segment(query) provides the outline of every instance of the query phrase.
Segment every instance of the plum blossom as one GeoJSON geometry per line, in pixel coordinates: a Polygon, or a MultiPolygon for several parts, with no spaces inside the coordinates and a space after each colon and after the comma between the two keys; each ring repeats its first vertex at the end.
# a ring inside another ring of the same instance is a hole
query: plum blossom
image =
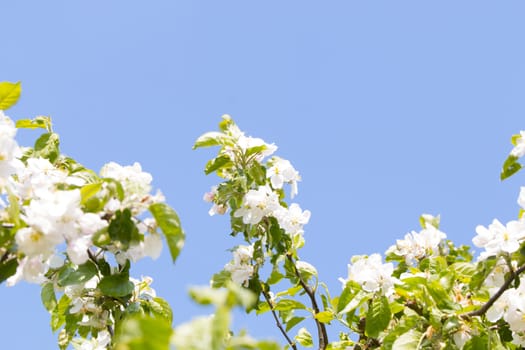
{"type": "Polygon", "coordinates": [[[270,180],[271,185],[275,189],[281,189],[284,183],[287,183],[291,185],[291,199],[298,193],[297,186],[297,182],[301,180],[298,172],[297,172],[289,161],[278,157],[273,157],[270,163],[270,166],[267,171],[267,176],[270,180]]]}
{"type": "Polygon", "coordinates": [[[233,260],[225,265],[224,269],[229,272],[230,272],[232,280],[236,283],[247,287],[248,283],[254,272],[254,268],[251,264],[251,260],[254,252],[253,245],[248,246],[240,245],[236,249],[233,253],[233,260]]]}
{"type": "Polygon", "coordinates": [[[426,228],[422,230],[418,233],[414,231],[406,234],[403,240],[397,240],[395,246],[391,246],[388,250],[388,252],[392,252],[397,255],[405,257],[405,260],[408,265],[412,265],[419,259],[429,256],[435,255],[439,253],[439,247],[442,241],[446,238],[446,234],[440,231],[432,225],[426,225],[426,228]]]}
{"type": "Polygon", "coordinates": [[[525,154],[525,131],[520,131],[520,133],[516,139],[515,140],[515,145],[513,149],[511,150],[510,154],[515,157],[520,158],[524,156],[525,154]]]}
{"type": "Polygon", "coordinates": [[[520,246],[520,242],[525,238],[525,223],[521,221],[510,221],[505,226],[495,218],[488,228],[480,225],[476,227],[477,236],[472,239],[474,245],[481,248],[485,248],[485,251],[480,254],[480,259],[484,259],[488,257],[498,255],[502,253],[512,253],[518,250],[520,246]]]}
{"type": "Polygon", "coordinates": [[[347,279],[338,279],[343,283],[343,287],[348,281],[353,281],[361,285],[363,290],[369,292],[378,292],[382,295],[389,296],[394,293],[394,284],[399,281],[392,275],[394,268],[393,263],[382,263],[382,257],[378,254],[371,254],[373,255],[357,257],[352,263],[348,265],[348,275],[347,279]]]}
{"type": "Polygon", "coordinates": [[[242,217],[242,219],[244,224],[250,224],[254,225],[259,223],[264,216],[269,216],[276,211],[282,209],[279,203],[279,199],[276,193],[272,191],[270,187],[266,185],[267,186],[261,186],[256,190],[249,190],[244,196],[242,206],[234,212],[234,217],[242,217]]]}

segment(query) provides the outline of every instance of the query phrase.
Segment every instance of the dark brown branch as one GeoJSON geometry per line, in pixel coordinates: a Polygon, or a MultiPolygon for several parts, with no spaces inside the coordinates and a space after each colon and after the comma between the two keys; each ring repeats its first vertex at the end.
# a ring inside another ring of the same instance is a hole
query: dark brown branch
{"type": "Polygon", "coordinates": [[[261,292],[264,296],[269,306],[273,316],[276,322],[276,325],[283,335],[292,349],[297,350],[297,348],[295,342],[291,340],[291,339],[284,328],[283,327],[276,313],[272,302],[270,297],[266,291],[261,292]]]}
{"type": "MultiPolygon", "coordinates": [[[[303,279],[291,255],[287,255],[288,260],[291,262],[294,268],[295,275],[298,277],[299,283],[306,293],[310,300],[314,311],[314,315],[318,314],[320,311],[316,300],[315,293],[312,289],[303,279]]],[[[319,340],[319,349],[322,350],[326,349],[328,342],[328,338],[326,329],[325,325],[314,317],[315,322],[317,327],[319,340]]]]}
{"type": "Polygon", "coordinates": [[[525,265],[523,265],[515,271],[510,270],[510,276],[506,279],[504,283],[500,288],[480,309],[472,311],[461,316],[467,318],[477,316],[481,316],[485,314],[488,310],[501,296],[510,286],[517,276],[518,276],[525,271],[525,265]]]}

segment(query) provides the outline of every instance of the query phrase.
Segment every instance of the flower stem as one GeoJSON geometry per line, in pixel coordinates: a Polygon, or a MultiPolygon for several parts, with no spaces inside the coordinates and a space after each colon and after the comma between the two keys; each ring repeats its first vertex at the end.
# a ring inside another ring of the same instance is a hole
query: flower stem
{"type": "MultiPolygon", "coordinates": [[[[299,283],[311,301],[312,307],[314,311],[314,315],[320,312],[315,295],[315,291],[304,281],[298,269],[292,256],[288,254],[287,258],[293,265],[295,274],[299,281],[299,283]]],[[[328,338],[326,329],[325,325],[314,317],[315,322],[317,327],[319,340],[319,349],[322,350],[326,349],[328,342],[328,338]]]]}
{"type": "Polygon", "coordinates": [[[511,270],[509,276],[500,288],[480,309],[472,311],[462,315],[463,318],[468,318],[476,316],[481,316],[485,314],[488,310],[501,296],[510,286],[517,276],[518,276],[525,271],[525,265],[523,265],[515,271],[511,270]]]}
{"type": "Polygon", "coordinates": [[[274,306],[268,293],[269,292],[263,291],[262,293],[264,296],[269,306],[273,316],[276,322],[276,325],[283,335],[292,349],[297,350],[297,348],[295,342],[291,340],[291,339],[284,328],[277,315],[275,311],[274,306]]]}

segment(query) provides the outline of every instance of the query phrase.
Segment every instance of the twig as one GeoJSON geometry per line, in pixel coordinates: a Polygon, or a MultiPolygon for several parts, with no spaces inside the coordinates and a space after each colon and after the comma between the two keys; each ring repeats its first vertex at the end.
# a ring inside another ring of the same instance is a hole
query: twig
{"type": "Polygon", "coordinates": [[[297,350],[297,348],[295,342],[291,340],[291,339],[284,328],[283,327],[276,313],[272,302],[270,297],[266,291],[261,292],[264,296],[269,306],[273,316],[276,322],[276,325],[283,335],[291,347],[292,349],[297,350]]]}
{"type": "MultiPolygon", "coordinates": [[[[298,277],[300,284],[308,296],[311,302],[314,311],[314,315],[319,313],[320,311],[316,300],[315,293],[310,286],[307,285],[303,279],[291,255],[287,255],[288,260],[291,262],[294,268],[295,275],[298,277]]],[[[326,329],[325,325],[318,320],[314,317],[315,322],[317,327],[319,340],[319,349],[322,350],[326,349],[328,342],[328,338],[326,329]]]]}
{"type": "Polygon", "coordinates": [[[462,315],[463,318],[467,318],[471,317],[484,315],[488,310],[501,296],[509,287],[516,277],[525,271],[525,265],[523,265],[515,271],[510,270],[510,275],[501,287],[480,309],[472,311],[462,315]]]}

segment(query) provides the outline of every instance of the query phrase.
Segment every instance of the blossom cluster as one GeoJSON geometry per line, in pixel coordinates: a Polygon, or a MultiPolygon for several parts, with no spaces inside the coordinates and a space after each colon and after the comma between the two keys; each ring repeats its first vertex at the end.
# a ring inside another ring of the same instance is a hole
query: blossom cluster
{"type": "Polygon", "coordinates": [[[254,272],[254,268],[252,263],[253,253],[253,245],[239,245],[233,252],[233,260],[224,266],[224,270],[229,272],[231,276],[232,281],[240,285],[247,287],[249,281],[252,277],[254,272]]]}
{"type": "MultiPolygon", "coordinates": [[[[228,116],[224,116],[221,125],[222,133],[212,132],[206,133],[197,140],[196,146],[222,145],[218,157],[208,163],[208,167],[227,180],[218,186],[214,186],[203,197],[204,201],[212,203],[209,215],[224,214],[230,209],[232,200],[235,204],[231,214],[233,220],[252,228],[246,228],[258,233],[253,238],[266,240],[265,236],[269,223],[269,219],[275,219],[279,227],[290,239],[295,248],[301,245],[303,241],[304,225],[308,223],[311,215],[310,211],[302,209],[297,203],[287,204],[283,201],[285,184],[290,186],[290,197],[294,198],[298,192],[298,183],[301,179],[299,173],[289,161],[274,155],[277,145],[266,143],[263,139],[246,136],[228,116]]],[[[252,262],[253,244],[249,237],[245,237],[250,246],[240,246],[233,252],[234,260],[225,266],[225,270],[229,272],[233,281],[246,287],[254,272],[254,266],[258,262],[252,262]]]]}
{"type": "Polygon", "coordinates": [[[353,281],[359,284],[365,292],[377,293],[380,295],[391,296],[394,292],[394,285],[399,281],[394,277],[392,276],[394,269],[393,263],[383,263],[382,258],[380,254],[373,254],[369,256],[357,256],[352,259],[352,263],[348,265],[348,275],[347,279],[339,278],[344,287],[348,281],[353,281]]]}
{"type": "Polygon", "coordinates": [[[525,279],[522,275],[520,279],[520,285],[516,288],[507,289],[487,312],[487,319],[494,323],[503,318],[507,322],[512,333],[513,343],[519,346],[525,346],[525,279]]]}
{"type": "Polygon", "coordinates": [[[442,232],[432,225],[426,225],[425,228],[418,232],[413,231],[405,235],[403,240],[397,240],[396,245],[392,246],[387,250],[387,254],[392,253],[404,257],[407,265],[412,266],[425,257],[430,256],[435,256],[440,254],[439,250],[442,245],[442,243],[446,238],[446,234],[442,232]]]}
{"type": "MultiPolygon", "coordinates": [[[[22,280],[35,283],[43,283],[46,279],[45,275],[50,268],[59,268],[63,263],[63,258],[58,254],[59,248],[65,245],[67,257],[75,264],[80,265],[87,261],[90,250],[94,249],[93,239],[96,234],[108,228],[110,219],[116,211],[128,208],[136,215],[143,213],[152,203],[164,201],[162,194],[150,195],[152,176],[143,171],[137,162],[132,166],[124,167],[112,162],[105,165],[100,172],[100,191],[94,195],[101,202],[106,202],[104,207],[94,211],[86,207],[82,191],[85,186],[93,185],[77,173],[70,174],[68,170],[39,155],[28,157],[15,140],[17,129],[14,122],[0,110],[0,142],[2,153],[0,159],[0,193],[4,195],[0,203],[3,208],[0,213],[3,222],[16,226],[15,241],[20,254],[16,273],[8,279],[8,285],[13,285],[22,280]],[[121,183],[124,192],[121,200],[109,190],[109,184],[102,179],[111,179],[121,183]],[[19,212],[13,213],[12,207],[18,208],[19,212]]],[[[154,219],[147,219],[141,222],[135,221],[143,233],[151,232],[131,248],[126,256],[135,259],[148,255],[155,258],[159,255],[161,246],[160,238],[151,227],[155,227],[154,219]]],[[[106,248],[111,251],[112,246],[106,248]]]]}
{"type": "MultiPolygon", "coordinates": [[[[20,208],[20,218],[24,224],[16,233],[15,238],[21,256],[16,274],[9,278],[8,285],[13,285],[23,279],[30,282],[41,283],[46,280],[45,273],[51,268],[60,267],[60,257],[56,255],[61,245],[65,244],[67,256],[74,264],[81,265],[87,261],[91,250],[99,248],[94,247],[93,238],[95,234],[108,228],[109,220],[115,211],[127,208],[138,214],[142,213],[149,204],[164,199],[160,194],[153,196],[149,195],[151,175],[142,171],[138,163],[131,167],[123,167],[113,163],[104,166],[101,172],[101,178],[108,178],[113,174],[118,182],[123,180],[124,201],[120,202],[115,196],[110,196],[107,183],[103,183],[97,197],[101,200],[108,196],[107,202],[103,209],[96,212],[87,211],[82,202],[82,186],[88,185],[85,180],[56,167],[47,158],[29,158],[24,165],[21,161],[13,174],[9,177],[4,189],[9,195],[10,206],[12,201],[17,201],[20,208]]],[[[135,260],[144,256],[158,257],[162,244],[159,235],[154,231],[155,224],[153,219],[149,218],[141,222],[136,221],[137,227],[142,229],[143,239],[123,253],[126,257],[135,260]],[[150,234],[144,235],[148,230],[150,234]]],[[[106,249],[119,255],[120,251],[109,244],[106,249]]],[[[8,215],[5,209],[3,215],[8,215]]]]}
{"type": "Polygon", "coordinates": [[[159,228],[164,232],[165,225],[183,237],[176,214],[172,217],[162,218],[174,212],[163,203],[164,197],[160,191],[152,193],[152,176],[143,170],[138,162],[128,167],[111,162],[103,166],[98,175],[60,153],[58,147],[58,135],[52,132],[50,118],[43,117],[15,122],[0,109],[0,219],[2,238],[0,253],[4,279],[10,287],[23,280],[43,285],[42,298],[45,307],[52,314],[54,331],[60,329],[59,342],[63,349],[70,343],[75,349],[105,349],[111,345],[114,330],[124,314],[135,308],[133,312],[155,310],[168,319],[172,312],[150,287],[152,280],[148,276],[139,281],[129,277],[130,263],[148,256],[155,259],[161,254],[162,244],[159,228]],[[43,128],[48,131],[37,140],[34,147],[20,147],[15,139],[18,127],[43,128]],[[155,217],[146,217],[147,209],[155,217]]]}

